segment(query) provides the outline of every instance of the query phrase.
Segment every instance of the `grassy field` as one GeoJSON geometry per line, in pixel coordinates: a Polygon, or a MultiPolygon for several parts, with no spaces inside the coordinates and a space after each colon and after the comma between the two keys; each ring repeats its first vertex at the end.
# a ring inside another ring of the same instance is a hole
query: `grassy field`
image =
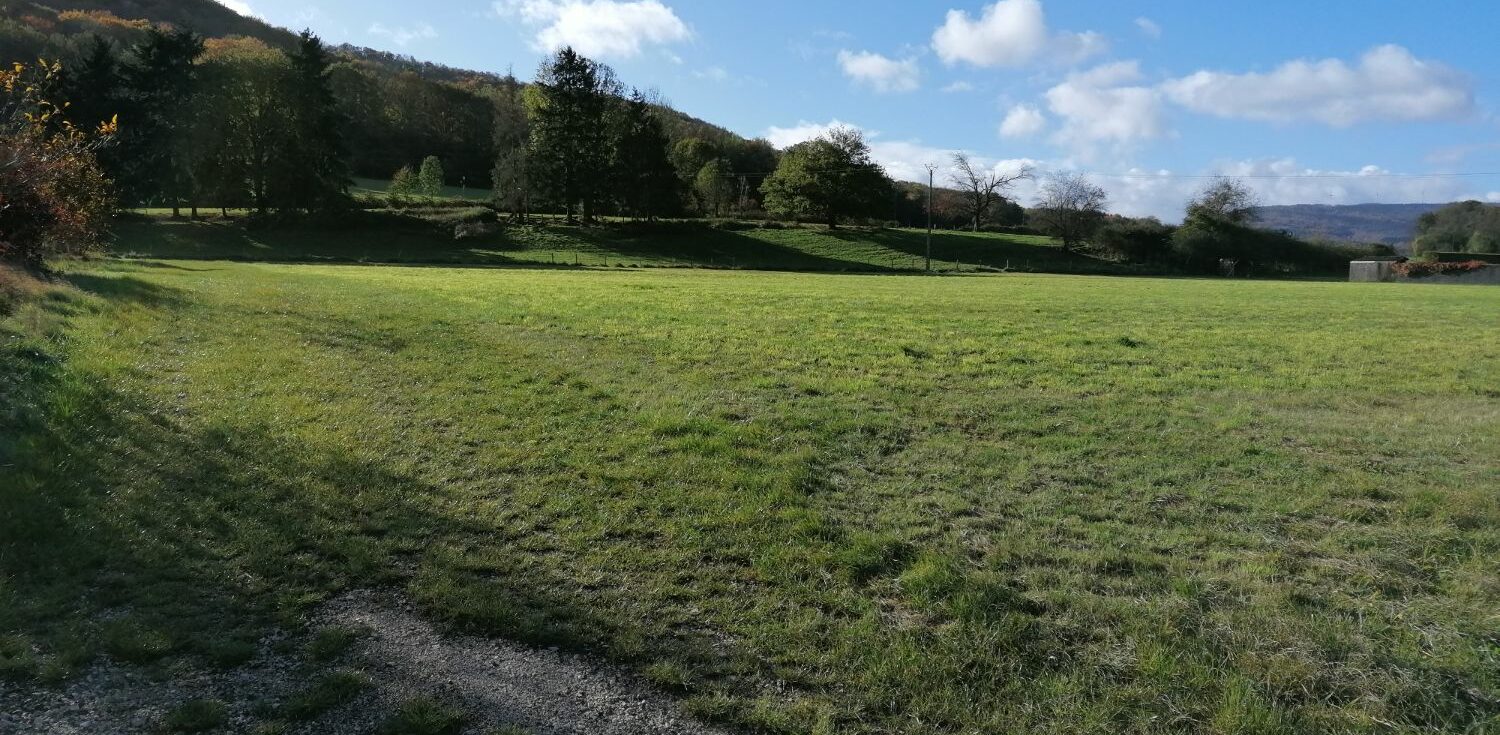
{"type": "Polygon", "coordinates": [[[0,321],[0,631],[0,672],[11,677],[66,678],[99,654],[172,672],[182,660],[232,666],[263,626],[296,617],[338,590],[385,584],[406,591],[427,615],[464,629],[593,651],[641,672],[703,716],[777,733],[1479,732],[1500,724],[1500,289],[1016,275],[937,278],[669,270],[450,269],[180,261],[102,262],[70,267],[69,280],[0,321]]]}
{"type": "MultiPolygon", "coordinates": [[[[439,195],[439,199],[456,199],[480,202],[487,201],[492,197],[492,191],[487,187],[478,187],[474,186],[466,187],[444,186],[439,195]]],[[[355,178],[349,192],[355,196],[366,195],[387,195],[391,180],[380,179],[355,178]]]]}
{"type": "MultiPolygon", "coordinates": [[[[257,229],[233,219],[177,220],[156,216],[134,218],[120,223],[112,252],[124,255],[172,258],[219,258],[300,262],[345,262],[614,267],[698,267],[814,271],[907,271],[923,269],[926,246],[925,231],[900,229],[844,229],[833,232],[821,227],[765,228],[739,223],[728,229],[701,222],[665,222],[652,225],[618,223],[595,227],[566,226],[556,221],[529,227],[512,227],[475,239],[455,240],[454,225],[474,213],[462,209],[414,214],[360,213],[354,223],[257,229]]],[[[1126,273],[1131,266],[1080,255],[1066,255],[1047,237],[941,231],[933,236],[934,269],[945,271],[1009,268],[1018,271],[1090,273],[1126,273]]]]}

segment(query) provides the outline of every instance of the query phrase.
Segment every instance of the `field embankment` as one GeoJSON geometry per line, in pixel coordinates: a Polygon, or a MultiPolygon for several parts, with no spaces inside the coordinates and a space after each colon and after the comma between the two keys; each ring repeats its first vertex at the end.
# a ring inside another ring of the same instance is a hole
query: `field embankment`
{"type": "MultiPolygon", "coordinates": [[[[417,208],[404,212],[359,212],[338,223],[306,223],[253,227],[242,218],[172,219],[158,214],[132,217],[120,223],[111,253],[129,257],[255,260],[279,262],[345,262],[514,266],[675,267],[834,272],[892,272],[921,270],[925,266],[926,234],[923,230],[855,228],[831,230],[818,226],[787,226],[776,223],[677,221],[650,223],[610,222],[591,227],[569,226],[551,218],[539,218],[537,225],[498,227],[474,237],[457,238],[454,230],[485,213],[481,208],[417,208]]],[[[1122,274],[1140,272],[1140,268],[1080,254],[1065,254],[1050,237],[945,231],[932,235],[935,271],[993,271],[1122,274]]]]}

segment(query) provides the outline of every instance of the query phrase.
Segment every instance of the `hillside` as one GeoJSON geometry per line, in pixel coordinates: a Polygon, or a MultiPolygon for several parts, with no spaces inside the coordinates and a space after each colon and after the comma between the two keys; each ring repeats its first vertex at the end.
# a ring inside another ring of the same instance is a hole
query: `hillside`
{"type": "Polygon", "coordinates": [[[1258,225],[1269,229],[1283,230],[1302,238],[1368,243],[1383,243],[1396,246],[1409,244],[1416,232],[1417,219],[1422,215],[1440,209],[1445,204],[1392,204],[1314,205],[1296,205],[1266,206],[1257,209],[1258,225]]]}
{"type": "Polygon", "coordinates": [[[22,0],[9,0],[0,7],[7,17],[20,17],[29,13],[44,19],[59,12],[76,11],[105,13],[126,20],[144,20],[188,28],[209,37],[244,36],[258,39],[274,46],[288,46],[296,36],[290,31],[270,25],[258,19],[242,16],[212,0],[46,0],[42,2],[22,0]]]}
{"type": "MultiPolygon", "coordinates": [[[[130,32],[131,21],[143,21],[190,29],[210,39],[244,35],[275,47],[288,48],[296,39],[295,29],[280,28],[253,17],[243,16],[211,0],[0,0],[0,17],[20,21],[20,27],[0,35],[0,55],[5,62],[33,57],[39,52],[58,45],[55,37],[102,32],[107,36],[130,32]],[[58,16],[70,10],[99,15],[95,22],[59,21],[58,16]]],[[[462,86],[469,89],[505,84],[504,74],[457,68],[383,50],[343,43],[334,48],[342,56],[392,75],[408,73],[425,80],[462,86]]],[[[732,131],[663,105],[664,122],[674,137],[696,136],[711,140],[744,139],[732,131]]]]}

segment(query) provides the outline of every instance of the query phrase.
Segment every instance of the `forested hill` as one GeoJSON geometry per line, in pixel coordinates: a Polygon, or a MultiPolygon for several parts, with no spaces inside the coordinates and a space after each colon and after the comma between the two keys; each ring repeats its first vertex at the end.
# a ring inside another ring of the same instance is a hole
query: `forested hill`
{"type": "Polygon", "coordinates": [[[1441,209],[1444,204],[1359,204],[1355,205],[1301,205],[1265,206],[1257,209],[1257,225],[1269,229],[1286,231],[1300,238],[1397,245],[1409,244],[1416,234],[1418,219],[1421,215],[1441,209]]]}
{"type": "MultiPolygon", "coordinates": [[[[480,185],[488,181],[495,159],[493,146],[495,98],[515,94],[526,82],[495,74],[454,68],[373,49],[345,45],[334,48],[343,61],[334,71],[334,84],[353,126],[349,134],[355,175],[388,179],[402,165],[414,165],[430,154],[443,159],[452,184],[480,185]]],[[[65,66],[82,58],[95,35],[110,42],[122,58],[153,23],[188,29],[208,39],[249,38],[274,48],[289,49],[295,43],[296,33],[236,13],[212,0],[0,0],[0,63],[30,61],[40,57],[61,59],[65,66]]],[[[767,143],[748,140],[725,129],[661,105],[657,112],[672,145],[689,138],[704,141],[709,149],[747,170],[764,170],[767,143]]]]}

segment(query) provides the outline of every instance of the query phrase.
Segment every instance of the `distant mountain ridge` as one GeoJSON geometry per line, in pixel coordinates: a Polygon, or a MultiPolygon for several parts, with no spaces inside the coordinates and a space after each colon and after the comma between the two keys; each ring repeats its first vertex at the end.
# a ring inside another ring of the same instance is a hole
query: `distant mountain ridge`
{"type": "Polygon", "coordinates": [[[1301,238],[1367,243],[1382,243],[1395,246],[1408,245],[1416,235],[1417,224],[1419,216],[1443,208],[1447,203],[1415,203],[1411,204],[1378,204],[1332,205],[1312,204],[1267,206],[1256,208],[1257,225],[1266,229],[1283,230],[1301,238]]]}

